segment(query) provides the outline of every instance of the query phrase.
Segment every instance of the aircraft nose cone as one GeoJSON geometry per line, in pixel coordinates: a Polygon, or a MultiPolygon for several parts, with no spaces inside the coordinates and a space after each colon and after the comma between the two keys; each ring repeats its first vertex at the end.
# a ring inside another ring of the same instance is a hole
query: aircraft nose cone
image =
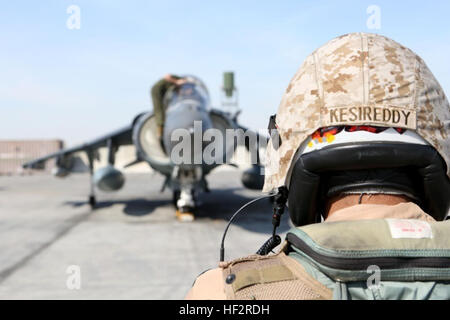
{"type": "Polygon", "coordinates": [[[202,157],[204,148],[206,147],[206,143],[203,142],[203,132],[211,128],[212,126],[209,114],[206,110],[200,109],[193,109],[186,106],[185,108],[181,108],[176,112],[171,113],[167,116],[164,131],[163,143],[166,151],[172,161],[178,165],[185,165],[202,164],[203,160],[202,157]]]}

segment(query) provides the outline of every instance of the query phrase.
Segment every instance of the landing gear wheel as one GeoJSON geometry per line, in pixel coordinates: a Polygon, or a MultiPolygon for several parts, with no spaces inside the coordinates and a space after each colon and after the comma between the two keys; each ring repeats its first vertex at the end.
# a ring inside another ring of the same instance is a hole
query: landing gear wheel
{"type": "Polygon", "coordinates": [[[177,202],[180,197],[181,192],[179,191],[181,190],[175,190],[174,192],[173,190],[172,201],[173,204],[176,208],[177,206],[177,202]]]}
{"type": "Polygon", "coordinates": [[[176,217],[178,221],[183,222],[190,222],[194,221],[195,217],[193,212],[193,208],[192,208],[184,207],[186,208],[178,209],[176,211],[176,217]]]}
{"type": "Polygon", "coordinates": [[[88,201],[91,208],[91,209],[95,209],[96,205],[96,200],[95,196],[89,196],[89,200],[88,201]]]}

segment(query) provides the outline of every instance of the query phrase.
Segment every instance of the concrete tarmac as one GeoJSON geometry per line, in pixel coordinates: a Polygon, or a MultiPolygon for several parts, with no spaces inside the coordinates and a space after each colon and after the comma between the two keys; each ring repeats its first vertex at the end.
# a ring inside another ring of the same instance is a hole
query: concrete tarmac
{"type": "MultiPolygon", "coordinates": [[[[89,175],[78,174],[62,179],[44,175],[9,177],[0,177],[0,299],[183,299],[197,275],[207,269],[217,267],[221,237],[228,220],[239,207],[262,194],[255,191],[245,190],[240,181],[240,171],[230,167],[212,173],[207,177],[211,192],[199,195],[200,205],[194,222],[184,223],[176,221],[171,192],[159,193],[164,178],[156,173],[127,174],[124,188],[115,193],[98,193],[98,208],[92,211],[86,202],[89,189],[89,175]],[[80,287],[76,290],[78,278],[80,287]]],[[[267,198],[250,206],[230,228],[225,244],[227,260],[254,253],[269,238],[271,231],[271,204],[267,198]]],[[[285,213],[279,230],[282,235],[289,229],[288,213],[285,213]]]]}

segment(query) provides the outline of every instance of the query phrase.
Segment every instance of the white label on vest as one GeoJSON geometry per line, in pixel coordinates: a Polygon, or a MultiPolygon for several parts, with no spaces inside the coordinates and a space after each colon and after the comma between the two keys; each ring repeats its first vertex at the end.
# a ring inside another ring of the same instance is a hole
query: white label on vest
{"type": "Polygon", "coordinates": [[[408,219],[386,219],[388,223],[390,230],[392,238],[418,238],[416,239],[423,238],[433,238],[431,225],[428,222],[424,221],[408,219]]]}

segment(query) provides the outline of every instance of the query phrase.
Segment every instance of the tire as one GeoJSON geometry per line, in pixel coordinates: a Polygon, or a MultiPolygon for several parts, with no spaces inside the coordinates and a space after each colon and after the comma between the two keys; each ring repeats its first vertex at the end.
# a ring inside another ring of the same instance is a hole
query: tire
{"type": "Polygon", "coordinates": [[[177,202],[179,198],[181,193],[180,190],[175,190],[173,191],[172,202],[175,207],[177,207],[177,202]]]}
{"type": "Polygon", "coordinates": [[[89,196],[88,202],[92,210],[94,210],[96,208],[96,204],[97,204],[95,196],[89,196]]]}

